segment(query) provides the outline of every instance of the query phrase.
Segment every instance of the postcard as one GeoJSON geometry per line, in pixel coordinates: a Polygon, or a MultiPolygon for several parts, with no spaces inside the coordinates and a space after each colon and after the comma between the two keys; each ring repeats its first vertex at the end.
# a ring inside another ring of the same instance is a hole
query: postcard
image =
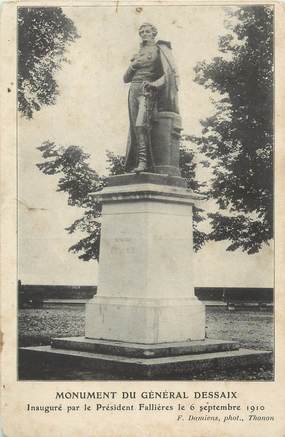
{"type": "Polygon", "coordinates": [[[6,436],[155,436],[256,436],[285,435],[284,356],[284,176],[284,6],[281,2],[177,1],[37,1],[4,1],[1,6],[1,351],[2,433],[6,436]]]}

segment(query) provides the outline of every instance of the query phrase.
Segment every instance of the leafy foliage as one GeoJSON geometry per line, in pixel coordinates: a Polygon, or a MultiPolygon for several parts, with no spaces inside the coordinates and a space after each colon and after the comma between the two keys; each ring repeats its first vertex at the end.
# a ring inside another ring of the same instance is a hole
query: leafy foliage
{"type": "Polygon", "coordinates": [[[81,260],[99,259],[100,233],[101,224],[99,218],[101,214],[101,203],[95,198],[94,193],[102,189],[105,183],[104,178],[99,176],[96,171],[92,169],[88,163],[89,155],[85,153],[77,146],[70,146],[65,148],[48,141],[42,144],[39,148],[45,161],[36,165],[45,175],[60,175],[58,183],[57,191],[67,193],[68,197],[68,205],[82,208],[84,212],[82,217],[65,229],[71,234],[78,231],[87,235],[69,249],[73,252],[78,253],[81,260]]]}
{"type": "MultiPolygon", "coordinates": [[[[181,175],[186,181],[187,187],[193,191],[197,191],[204,185],[197,181],[196,176],[196,170],[197,164],[194,158],[194,152],[189,147],[189,138],[186,134],[182,138],[180,150],[180,160],[179,164],[181,175]]],[[[195,251],[200,250],[207,240],[207,234],[199,229],[199,223],[205,220],[202,209],[195,206],[193,208],[193,246],[195,251]]]]}
{"type": "Polygon", "coordinates": [[[223,56],[214,58],[210,63],[203,61],[196,66],[196,82],[215,93],[215,114],[202,122],[203,129],[201,138],[195,138],[195,142],[210,161],[213,172],[213,176],[208,194],[210,198],[215,199],[220,209],[218,213],[210,214],[212,230],[208,238],[215,241],[230,240],[229,250],[240,248],[250,254],[258,251],[273,235],[273,73],[273,8],[265,6],[249,6],[229,12],[228,34],[220,38],[219,49],[223,56]]]}
{"type": "MultiPolygon", "coordinates": [[[[88,163],[89,155],[83,152],[81,148],[73,145],[68,147],[57,146],[55,143],[47,141],[37,148],[41,151],[44,161],[36,165],[46,175],[59,175],[57,190],[66,193],[68,197],[68,205],[82,208],[83,212],[82,217],[76,220],[66,229],[68,233],[72,234],[76,232],[81,232],[85,236],[68,249],[73,253],[77,253],[80,259],[87,261],[92,259],[99,260],[100,238],[101,224],[100,226],[101,206],[101,202],[93,195],[104,187],[106,178],[98,174],[88,163]]],[[[182,173],[186,180],[188,187],[195,190],[200,186],[194,179],[196,165],[193,160],[193,154],[184,144],[181,148],[181,159],[182,173]]],[[[117,175],[125,172],[125,158],[112,152],[106,151],[109,175],[117,175]]],[[[195,208],[194,213],[194,247],[197,251],[204,243],[206,238],[206,234],[198,230],[198,223],[204,220],[200,209],[195,208]]]]}
{"type": "Polygon", "coordinates": [[[55,7],[34,8],[22,7],[18,9],[18,103],[19,111],[27,118],[32,118],[34,112],[40,110],[42,106],[54,104],[59,91],[55,78],[55,74],[67,60],[64,54],[68,46],[79,37],[73,22],[63,12],[61,8],[55,7]]]}
{"type": "Polygon", "coordinates": [[[125,173],[125,157],[121,155],[115,154],[114,153],[110,151],[106,151],[107,161],[107,167],[110,176],[117,175],[125,173]]]}

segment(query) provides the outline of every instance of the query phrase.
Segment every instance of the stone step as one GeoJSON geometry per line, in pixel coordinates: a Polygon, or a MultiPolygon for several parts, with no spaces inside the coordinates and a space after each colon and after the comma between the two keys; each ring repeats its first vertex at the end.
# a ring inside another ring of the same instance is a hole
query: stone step
{"type": "Polygon", "coordinates": [[[96,370],[112,371],[112,373],[120,375],[129,376],[130,379],[135,378],[147,378],[163,379],[170,376],[171,377],[183,375],[184,379],[188,379],[206,370],[214,370],[218,371],[232,368],[259,367],[269,365],[272,361],[272,351],[266,351],[243,349],[218,352],[167,357],[145,358],[125,357],[117,355],[111,355],[80,351],[53,348],[49,346],[32,347],[20,348],[20,363],[26,362],[38,367],[42,365],[55,368],[55,370],[64,366],[71,367],[79,372],[85,369],[94,371],[94,378],[96,381],[96,370]]]}
{"type": "Polygon", "coordinates": [[[83,337],[69,337],[67,338],[53,338],[51,341],[51,347],[56,348],[106,354],[117,355],[132,357],[140,357],[144,358],[159,357],[167,357],[181,355],[187,355],[234,350],[239,349],[239,344],[236,342],[211,339],[207,339],[200,341],[178,342],[174,342],[154,344],[146,344],[112,341],[94,339],[90,339],[83,337]]]}

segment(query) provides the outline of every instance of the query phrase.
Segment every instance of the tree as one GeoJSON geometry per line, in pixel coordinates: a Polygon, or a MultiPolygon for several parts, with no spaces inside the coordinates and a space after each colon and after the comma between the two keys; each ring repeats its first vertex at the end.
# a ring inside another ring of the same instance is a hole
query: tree
{"type": "Polygon", "coordinates": [[[47,141],[37,148],[40,150],[45,161],[36,165],[45,175],[59,175],[57,191],[67,193],[67,199],[68,205],[78,207],[83,210],[84,215],[65,229],[71,234],[78,231],[87,235],[69,249],[73,252],[79,254],[79,258],[83,260],[99,259],[100,233],[100,221],[97,221],[101,214],[101,205],[92,194],[104,188],[104,178],[100,177],[95,170],[92,169],[88,163],[89,155],[85,153],[77,146],[72,145],[66,148],[59,146],[52,142],[47,141]]]}
{"type": "MultiPolygon", "coordinates": [[[[103,189],[106,183],[106,176],[101,176],[88,164],[89,156],[80,147],[72,145],[68,147],[57,146],[55,143],[47,141],[37,148],[42,152],[43,162],[37,164],[38,168],[46,175],[58,175],[58,180],[57,191],[66,193],[68,205],[78,207],[82,209],[83,213],[82,217],[74,221],[71,225],[66,228],[67,232],[71,234],[78,232],[83,233],[84,237],[80,239],[77,243],[70,247],[71,252],[78,254],[79,259],[86,261],[93,259],[99,261],[100,240],[101,224],[100,226],[101,207],[101,203],[93,194],[103,189]]],[[[193,160],[193,153],[188,149],[186,144],[182,142],[180,152],[180,156],[182,175],[186,180],[188,187],[194,190],[198,189],[200,185],[195,179],[195,171],[196,165],[193,160]]],[[[107,150],[107,163],[109,175],[115,175],[125,173],[124,165],[125,158],[121,156],[107,150]]],[[[197,251],[204,243],[207,235],[198,229],[198,224],[204,220],[201,209],[194,208],[194,247],[197,251]]]]}
{"type": "Polygon", "coordinates": [[[55,73],[62,67],[62,63],[68,61],[64,54],[68,46],[79,37],[73,22],[63,12],[61,8],[55,7],[34,8],[24,7],[18,8],[18,103],[19,111],[27,118],[32,118],[35,111],[39,111],[42,106],[54,104],[59,93],[58,85],[55,79],[55,73]]]}
{"type": "MultiPolygon", "coordinates": [[[[181,140],[180,147],[180,158],[179,165],[181,173],[181,176],[185,179],[187,187],[193,191],[198,191],[205,185],[197,181],[196,174],[196,170],[197,164],[194,158],[194,153],[190,146],[187,135],[183,135],[181,140]]],[[[193,247],[196,252],[203,247],[208,238],[206,233],[199,229],[199,224],[205,220],[204,211],[196,206],[193,206],[193,247]]]]}
{"type": "Polygon", "coordinates": [[[273,237],[273,71],[273,9],[269,6],[249,6],[230,11],[228,25],[229,33],[219,39],[219,49],[222,55],[213,59],[210,63],[204,61],[198,64],[195,69],[197,82],[215,93],[215,114],[202,122],[203,128],[201,137],[192,138],[209,160],[212,170],[212,176],[208,193],[209,198],[215,199],[220,210],[210,215],[212,230],[208,236],[209,241],[230,240],[229,250],[240,248],[250,254],[255,253],[273,237]]]}

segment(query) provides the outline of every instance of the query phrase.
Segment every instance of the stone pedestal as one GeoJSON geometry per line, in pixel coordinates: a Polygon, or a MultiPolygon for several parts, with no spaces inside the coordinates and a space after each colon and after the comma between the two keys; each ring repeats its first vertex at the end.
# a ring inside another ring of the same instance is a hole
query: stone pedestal
{"type": "Polygon", "coordinates": [[[193,254],[192,221],[192,206],[199,197],[185,188],[181,178],[172,178],[172,185],[168,185],[170,179],[166,176],[145,173],[138,175],[126,175],[111,178],[110,185],[104,189],[100,195],[103,204],[98,288],[97,295],[86,306],[86,330],[85,334],[87,338],[150,344],[168,342],[180,342],[192,340],[201,340],[205,338],[205,306],[194,296],[192,258],[193,254]]]}
{"type": "Polygon", "coordinates": [[[19,358],[22,368],[31,371],[31,367],[36,366],[32,379],[38,374],[45,375],[58,369],[67,369],[63,379],[71,378],[70,369],[79,371],[76,378],[86,370],[91,373],[90,379],[106,379],[110,375],[126,379],[161,379],[173,377],[190,379],[204,371],[222,371],[233,368],[271,366],[273,352],[243,349],[235,342],[205,338],[205,306],[194,296],[192,257],[192,207],[199,197],[186,189],[184,180],[180,177],[145,173],[111,177],[101,195],[103,205],[98,294],[87,304],[85,337],[76,337],[52,339],[50,346],[34,346],[20,349],[19,358]]]}

